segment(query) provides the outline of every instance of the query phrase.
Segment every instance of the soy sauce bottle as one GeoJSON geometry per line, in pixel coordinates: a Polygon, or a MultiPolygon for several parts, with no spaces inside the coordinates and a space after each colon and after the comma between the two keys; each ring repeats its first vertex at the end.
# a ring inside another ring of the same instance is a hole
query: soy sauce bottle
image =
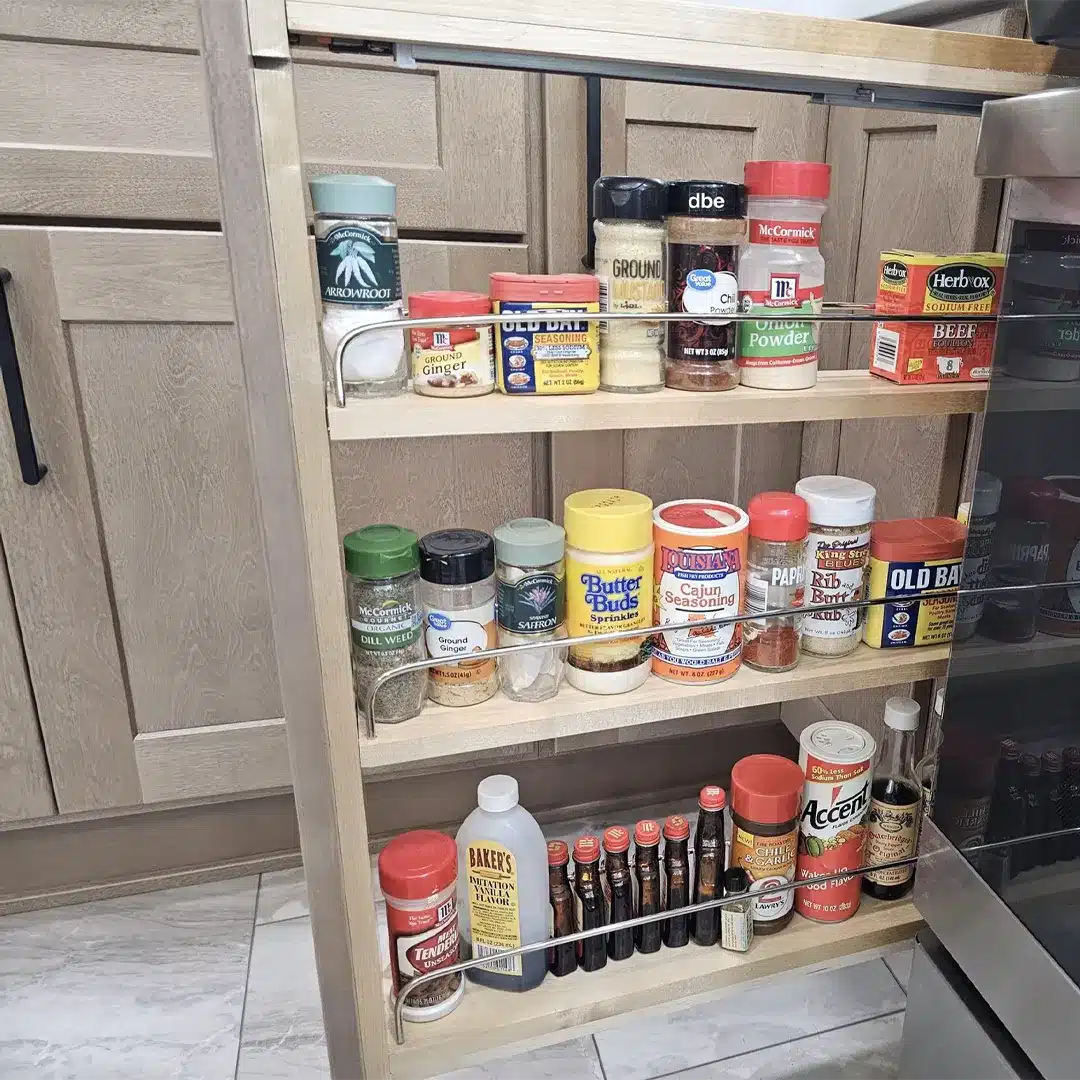
{"type": "MultiPolygon", "coordinates": [[[[709,785],[701,789],[699,797],[699,810],[695,839],[693,903],[697,904],[720,898],[722,894],[725,862],[724,812],[726,797],[723,789],[715,785],[709,785]]],[[[705,911],[695,912],[692,917],[692,935],[696,943],[703,946],[714,946],[719,939],[720,919],[719,907],[705,911]]]]}
{"type": "MultiPolygon", "coordinates": [[[[1033,754],[1023,753],[1020,759],[1021,789],[1024,801],[1023,814],[1023,827],[1017,836],[1024,837],[1041,832],[1044,820],[1045,795],[1041,759],[1033,754]]],[[[1038,864],[1038,842],[1021,842],[1015,846],[1015,865],[1018,872],[1030,869],[1038,864]]]]}
{"type": "Polygon", "coordinates": [[[634,928],[614,929],[615,925],[633,918],[633,884],[628,859],[628,852],[630,840],[628,831],[619,825],[605,829],[603,843],[606,856],[605,887],[610,913],[609,922],[613,929],[608,933],[607,948],[608,957],[615,962],[627,959],[634,953],[634,928]]]}
{"type": "MultiPolygon", "coordinates": [[[[1041,756],[1041,765],[1044,784],[1044,800],[1041,832],[1056,832],[1064,826],[1063,804],[1065,784],[1063,774],[1063,761],[1061,752],[1052,749],[1043,752],[1041,756]]],[[[1050,836],[1037,843],[1038,853],[1038,864],[1043,865],[1054,865],[1062,856],[1064,836],[1050,836]]]]}
{"type": "MultiPolygon", "coordinates": [[[[637,823],[635,829],[635,916],[653,915],[661,913],[661,889],[659,859],[660,831],[656,821],[644,820],[637,823]]],[[[638,951],[649,954],[660,950],[662,935],[662,923],[658,921],[640,926],[635,929],[635,941],[638,951]]]]}
{"type": "MultiPolygon", "coordinates": [[[[662,908],[669,912],[685,907],[689,904],[691,878],[688,853],[689,823],[682,815],[672,815],[665,820],[663,832],[665,842],[664,859],[664,879],[662,885],[662,908]]],[[[664,945],[670,948],[685,947],[689,941],[689,915],[663,920],[662,927],[662,938],[664,945]]]]}
{"type": "MultiPolygon", "coordinates": [[[[577,838],[573,852],[575,867],[575,890],[578,898],[580,930],[594,930],[607,925],[607,907],[599,869],[600,851],[600,840],[595,836],[588,835],[577,838]]],[[[589,972],[605,967],[607,960],[606,935],[599,934],[577,942],[578,966],[584,971],[589,972]]]]}
{"type": "MultiPolygon", "coordinates": [[[[576,913],[574,895],[570,886],[568,874],[569,851],[565,841],[549,841],[547,846],[549,874],[549,896],[552,912],[552,936],[556,938],[576,933],[576,913]]],[[[559,977],[572,973],[577,967],[577,950],[574,942],[553,946],[547,950],[547,963],[549,972],[559,977]]]]}

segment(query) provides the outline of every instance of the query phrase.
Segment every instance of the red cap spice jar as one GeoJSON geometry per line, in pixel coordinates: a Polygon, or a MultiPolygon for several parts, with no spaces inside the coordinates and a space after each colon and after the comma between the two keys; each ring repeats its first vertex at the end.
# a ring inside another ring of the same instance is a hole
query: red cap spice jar
{"type": "MultiPolygon", "coordinates": [[[[491,325],[479,324],[473,326],[458,326],[413,328],[409,330],[412,382],[414,392],[427,396],[454,397],[480,396],[495,391],[495,372],[491,325]]],[[[451,317],[491,314],[491,300],[486,294],[460,291],[431,291],[409,295],[408,300],[409,318],[428,319],[444,316],[451,317]]]]}
{"type": "Polygon", "coordinates": [[[757,754],[742,759],[732,768],[731,783],[733,831],[730,863],[746,871],[750,879],[755,934],[772,934],[786,927],[794,914],[794,892],[790,891],[768,894],[768,888],[794,882],[798,840],[798,816],[804,776],[797,763],[777,755],[757,754]]]}
{"type": "MultiPolygon", "coordinates": [[[[456,963],[459,959],[456,890],[458,855],[456,842],[444,833],[428,830],[416,830],[396,836],[381,852],[378,859],[380,885],[385,898],[393,990],[396,996],[414,978],[456,963]]],[[[404,1019],[415,1022],[431,1021],[446,1015],[456,1008],[464,992],[462,973],[456,972],[425,983],[409,995],[402,1011],[404,1019]]]]}
{"type": "MultiPolygon", "coordinates": [[[[785,492],[764,492],[752,498],[748,507],[749,522],[745,614],[757,614],[772,610],[800,607],[804,604],[805,552],[808,531],[808,509],[805,500],[797,495],[785,492]]],[[[751,620],[743,624],[743,659],[750,667],[766,672],[781,672],[795,668],[799,658],[800,634],[798,616],[791,615],[751,620]]]]}

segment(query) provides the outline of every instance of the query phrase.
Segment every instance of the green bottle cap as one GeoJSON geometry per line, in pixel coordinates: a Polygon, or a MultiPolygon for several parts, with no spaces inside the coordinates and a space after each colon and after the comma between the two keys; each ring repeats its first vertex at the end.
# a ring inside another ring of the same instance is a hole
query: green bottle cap
{"type": "Polygon", "coordinates": [[[396,185],[377,176],[353,174],[334,174],[314,178],[309,184],[313,208],[316,213],[355,215],[378,217],[394,217],[396,210],[396,185]]]}
{"type": "Polygon", "coordinates": [[[535,567],[548,565],[563,559],[565,550],[565,530],[547,519],[529,517],[511,520],[495,528],[493,532],[496,556],[499,562],[516,566],[535,567]]]}
{"type": "Polygon", "coordinates": [[[379,524],[365,527],[345,536],[343,542],[345,566],[348,572],[357,577],[372,580],[393,578],[417,570],[419,565],[418,536],[410,530],[394,525],[379,524]]]}

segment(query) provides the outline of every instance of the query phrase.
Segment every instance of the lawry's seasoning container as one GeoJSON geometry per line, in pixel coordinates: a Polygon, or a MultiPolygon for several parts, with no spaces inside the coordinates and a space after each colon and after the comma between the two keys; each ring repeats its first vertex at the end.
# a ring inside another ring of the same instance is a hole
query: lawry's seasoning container
{"type": "MultiPolygon", "coordinates": [[[[809,515],[806,555],[805,605],[810,606],[863,600],[864,579],[868,558],[876,492],[871,485],[859,480],[840,476],[814,476],[797,481],[795,493],[806,501],[809,515]]],[[[843,656],[855,650],[861,641],[863,620],[860,609],[851,609],[808,613],[802,620],[801,648],[805,653],[822,656],[843,656]]]]}
{"type": "Polygon", "coordinates": [[[428,694],[432,701],[449,706],[463,706],[485,701],[499,689],[499,679],[495,659],[467,660],[470,654],[496,647],[496,597],[494,543],[489,534],[469,529],[448,529],[427,533],[419,542],[425,641],[429,656],[461,658],[459,663],[429,668],[428,694]]]}
{"type": "MultiPolygon", "coordinates": [[[[473,326],[410,328],[412,387],[420,395],[440,397],[473,397],[492,393],[496,387],[491,325],[478,324],[473,326]]],[[[491,314],[491,300],[483,293],[451,291],[431,291],[409,295],[409,318],[422,319],[491,314]]]]}
{"type": "MultiPolygon", "coordinates": [[[[322,335],[328,364],[333,364],[337,347],[345,333],[357,327],[402,318],[402,295],[397,233],[395,185],[376,176],[345,174],[318,177],[309,184],[313,208],[316,255],[323,308],[322,335]]],[[[352,340],[345,348],[341,370],[347,396],[390,396],[403,392],[408,381],[404,335],[401,329],[368,332],[352,340]]]]}
{"type": "MultiPolygon", "coordinates": [[[[709,181],[685,180],[667,184],[667,265],[668,305],[671,311],[720,316],[737,314],[739,305],[738,263],[740,248],[746,241],[746,188],[740,184],[709,181]]],[[[668,387],[698,391],[719,391],[733,388],[740,382],[737,361],[738,324],[719,317],[700,321],[674,322],[668,327],[666,381],[668,387]]]]}
{"type": "MultiPolygon", "coordinates": [[[[595,272],[599,282],[600,311],[644,314],[667,311],[664,271],[664,234],[665,190],[661,181],[638,177],[610,176],[597,178],[592,191],[595,239],[595,272]]],[[[664,386],[663,326],[660,322],[634,319],[600,322],[600,390],[633,393],[657,391],[664,386]]]]}
{"type": "MultiPolygon", "coordinates": [[[[570,494],[564,501],[564,522],[566,531],[567,629],[569,637],[648,628],[652,617],[653,574],[652,500],[640,493],[619,489],[590,489],[570,494]]],[[[650,642],[647,634],[599,644],[571,646],[565,675],[570,685],[593,694],[618,694],[637,688],[648,678],[650,667],[650,642]]]]}

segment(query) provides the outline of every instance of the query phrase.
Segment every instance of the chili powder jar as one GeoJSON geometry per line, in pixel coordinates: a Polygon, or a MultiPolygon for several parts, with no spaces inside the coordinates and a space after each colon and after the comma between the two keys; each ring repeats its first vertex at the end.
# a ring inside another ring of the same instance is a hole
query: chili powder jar
{"type": "Polygon", "coordinates": [[[805,776],[796,762],[778,755],[758,754],[743,758],[732,768],[730,789],[733,828],[730,865],[745,870],[750,880],[755,935],[775,933],[788,925],[794,913],[794,890],[769,894],[769,888],[794,882],[798,840],[798,812],[805,776]]]}

